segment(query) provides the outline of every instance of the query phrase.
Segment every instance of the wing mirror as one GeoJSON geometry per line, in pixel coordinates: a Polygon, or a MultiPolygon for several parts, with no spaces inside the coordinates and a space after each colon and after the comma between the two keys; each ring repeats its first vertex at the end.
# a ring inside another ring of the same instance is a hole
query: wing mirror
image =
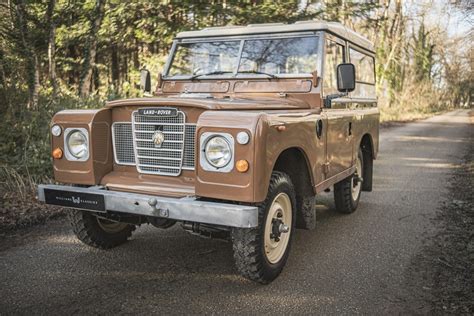
{"type": "Polygon", "coordinates": [[[349,63],[342,63],[344,64],[339,64],[337,67],[337,87],[339,92],[347,93],[355,90],[355,67],[353,64],[349,63]]]}
{"type": "Polygon", "coordinates": [[[151,80],[150,71],[144,68],[143,68],[140,73],[140,89],[146,94],[150,94],[151,92],[151,80]]]}

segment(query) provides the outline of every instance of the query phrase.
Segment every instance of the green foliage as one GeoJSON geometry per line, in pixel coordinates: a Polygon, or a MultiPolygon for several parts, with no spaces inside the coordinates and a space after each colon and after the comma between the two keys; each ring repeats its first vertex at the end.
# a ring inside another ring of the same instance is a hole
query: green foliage
{"type": "Polygon", "coordinates": [[[417,36],[414,36],[414,49],[414,68],[416,72],[416,76],[417,80],[422,81],[431,79],[431,75],[433,64],[433,50],[435,45],[433,44],[431,39],[430,32],[426,30],[424,23],[422,23],[418,29],[417,36]]]}
{"type": "MultiPolygon", "coordinates": [[[[13,172],[31,178],[33,182],[39,181],[43,181],[48,178],[52,177],[50,140],[50,122],[54,114],[61,110],[70,109],[98,108],[104,104],[99,98],[80,99],[74,96],[65,95],[54,99],[49,95],[42,95],[39,100],[39,105],[42,111],[30,111],[21,106],[13,106],[6,109],[2,107],[0,114],[3,123],[0,132],[0,140],[0,167],[4,168],[8,167],[13,172]]],[[[25,103],[27,99],[27,92],[19,93],[17,92],[11,102],[20,105],[25,103]]],[[[6,176],[6,174],[0,174],[0,182],[2,182],[1,175],[6,176]]]]}

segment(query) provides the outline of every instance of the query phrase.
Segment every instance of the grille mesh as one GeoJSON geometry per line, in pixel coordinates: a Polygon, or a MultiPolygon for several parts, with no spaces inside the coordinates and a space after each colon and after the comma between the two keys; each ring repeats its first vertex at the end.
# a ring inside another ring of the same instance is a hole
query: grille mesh
{"type": "Polygon", "coordinates": [[[183,168],[188,169],[194,169],[195,163],[195,143],[196,125],[187,124],[185,128],[185,145],[183,157],[183,168]]]}
{"type": "Polygon", "coordinates": [[[113,130],[113,142],[115,157],[115,159],[118,164],[135,165],[135,155],[134,153],[133,142],[132,125],[129,123],[117,123],[119,122],[113,124],[112,128],[113,130]]]}

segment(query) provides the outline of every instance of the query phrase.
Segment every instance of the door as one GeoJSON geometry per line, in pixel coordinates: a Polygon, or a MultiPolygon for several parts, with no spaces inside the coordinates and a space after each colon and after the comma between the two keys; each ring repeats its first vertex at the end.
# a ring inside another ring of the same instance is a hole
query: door
{"type": "Polygon", "coordinates": [[[352,155],[353,154],[352,115],[350,110],[342,109],[328,109],[326,113],[328,121],[327,142],[327,174],[326,178],[329,178],[338,174],[351,167],[353,158],[352,155]]]}
{"type": "MultiPolygon", "coordinates": [[[[338,98],[331,101],[331,108],[325,108],[323,111],[327,119],[326,166],[325,171],[326,175],[326,179],[336,175],[351,167],[352,163],[353,147],[352,123],[353,115],[349,107],[348,99],[338,98]]],[[[337,65],[344,62],[344,45],[339,41],[327,38],[325,42],[325,48],[323,90],[324,97],[338,93],[337,86],[337,77],[336,73],[337,65]]]]}

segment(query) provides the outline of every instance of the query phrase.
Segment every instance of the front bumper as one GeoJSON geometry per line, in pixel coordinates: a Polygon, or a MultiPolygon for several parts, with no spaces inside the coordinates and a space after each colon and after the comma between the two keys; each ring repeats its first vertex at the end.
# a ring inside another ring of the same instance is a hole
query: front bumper
{"type": "Polygon", "coordinates": [[[258,226],[258,208],[253,206],[249,206],[233,204],[201,201],[193,197],[179,198],[172,198],[141,194],[115,191],[110,191],[102,188],[94,187],[87,188],[56,185],[38,185],[38,199],[48,204],[68,206],[94,212],[102,212],[92,205],[80,204],[78,208],[70,203],[80,200],[77,196],[75,199],[73,194],[83,195],[84,194],[91,194],[103,197],[104,206],[102,211],[112,211],[145,216],[158,217],[182,221],[186,221],[241,228],[250,228],[258,226]],[[67,194],[69,200],[65,205],[63,201],[67,198],[54,199],[54,192],[62,192],[67,194]],[[45,189],[48,193],[48,201],[46,201],[45,189]]]}

